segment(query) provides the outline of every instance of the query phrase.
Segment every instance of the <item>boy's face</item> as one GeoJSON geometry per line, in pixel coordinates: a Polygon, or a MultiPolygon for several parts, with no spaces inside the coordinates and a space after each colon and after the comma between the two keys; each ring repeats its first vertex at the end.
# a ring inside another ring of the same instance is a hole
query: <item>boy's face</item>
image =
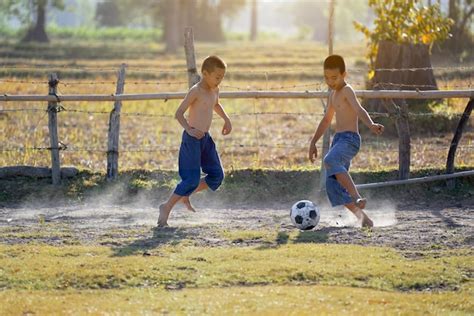
{"type": "Polygon", "coordinates": [[[203,75],[204,79],[209,87],[214,88],[216,88],[220,84],[224,77],[225,73],[225,69],[221,68],[215,67],[212,72],[209,72],[205,70],[203,71],[203,75]]]}
{"type": "Polygon", "coordinates": [[[341,88],[344,84],[344,81],[346,76],[346,72],[342,73],[341,74],[340,70],[337,68],[333,69],[324,69],[324,74],[325,80],[328,86],[333,90],[337,90],[341,88]]]}

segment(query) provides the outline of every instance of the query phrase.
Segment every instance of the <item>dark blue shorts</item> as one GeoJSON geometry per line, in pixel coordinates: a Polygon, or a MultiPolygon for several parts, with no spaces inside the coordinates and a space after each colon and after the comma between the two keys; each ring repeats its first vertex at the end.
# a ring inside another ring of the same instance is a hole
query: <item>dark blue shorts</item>
{"type": "Polygon", "coordinates": [[[340,185],[335,176],[336,174],[350,171],[349,170],[351,161],[359,151],[361,140],[359,133],[349,132],[340,132],[335,134],[330,150],[324,158],[324,162],[326,169],[326,189],[329,201],[333,207],[335,206],[344,205],[353,202],[353,199],[344,187],[340,185]]]}
{"type": "Polygon", "coordinates": [[[199,184],[201,176],[201,171],[206,174],[205,179],[206,183],[211,190],[216,190],[221,184],[224,178],[224,174],[220,159],[216,149],[215,143],[209,133],[206,133],[204,137],[200,139],[195,138],[191,136],[185,131],[183,131],[181,146],[179,152],[179,174],[182,180],[177,186],[174,193],[181,196],[188,196],[196,189],[199,184]]]}

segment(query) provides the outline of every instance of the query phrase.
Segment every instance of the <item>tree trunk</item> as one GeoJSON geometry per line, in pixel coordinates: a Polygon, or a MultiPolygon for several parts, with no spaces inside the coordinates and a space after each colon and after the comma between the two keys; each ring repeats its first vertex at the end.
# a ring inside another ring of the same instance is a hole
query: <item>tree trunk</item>
{"type": "Polygon", "coordinates": [[[167,0],[165,4],[165,14],[164,35],[166,47],[165,49],[166,53],[173,54],[177,52],[179,44],[179,37],[178,33],[179,29],[179,1],[171,0],[167,0]]]}
{"type": "Polygon", "coordinates": [[[22,42],[30,42],[34,41],[37,42],[48,43],[49,39],[46,33],[45,26],[46,28],[46,9],[47,1],[43,0],[39,0],[37,4],[36,11],[37,14],[35,26],[29,29],[25,36],[22,40],[22,42]]]}
{"type": "Polygon", "coordinates": [[[217,5],[214,3],[210,3],[212,2],[208,0],[206,1],[200,1],[200,5],[198,9],[198,19],[199,23],[196,24],[194,35],[195,39],[201,41],[215,42],[219,42],[224,41],[224,35],[221,23],[221,13],[217,5]]]}
{"type": "MultiPolygon", "coordinates": [[[[388,41],[380,41],[378,47],[378,51],[374,65],[375,70],[375,74],[368,87],[377,90],[438,90],[437,85],[432,68],[428,45],[419,44],[399,44],[388,41]],[[422,68],[424,69],[406,70],[408,68],[422,68]]],[[[383,112],[384,110],[381,100],[375,99],[365,101],[364,105],[371,111],[383,112]]]]}
{"type": "Polygon", "coordinates": [[[257,37],[257,24],[258,20],[257,11],[257,0],[252,0],[251,7],[251,18],[250,35],[250,39],[251,41],[255,41],[257,37]]]}

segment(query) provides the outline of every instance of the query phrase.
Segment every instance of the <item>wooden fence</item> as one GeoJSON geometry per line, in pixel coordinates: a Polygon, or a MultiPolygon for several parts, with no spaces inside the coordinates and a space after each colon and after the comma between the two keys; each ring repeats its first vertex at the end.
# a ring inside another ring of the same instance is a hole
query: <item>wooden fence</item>
{"type": "MultiPolygon", "coordinates": [[[[122,64],[118,72],[115,94],[101,95],[94,94],[86,95],[57,95],[57,86],[59,82],[57,75],[53,73],[49,77],[48,95],[0,95],[0,101],[17,102],[26,102],[30,101],[48,102],[48,122],[50,141],[52,176],[52,183],[56,185],[60,184],[61,174],[59,152],[62,148],[62,144],[58,141],[57,114],[61,109],[61,101],[114,101],[114,106],[110,114],[108,136],[107,167],[107,179],[111,180],[117,177],[119,169],[119,148],[120,114],[122,102],[136,100],[158,100],[183,99],[187,92],[134,94],[123,94],[124,90],[126,71],[126,65],[122,64]]],[[[405,99],[430,99],[453,98],[467,98],[469,101],[460,120],[451,144],[447,160],[447,174],[454,174],[454,160],[456,149],[473,108],[474,100],[474,90],[425,91],[399,90],[355,90],[357,97],[382,99],[387,110],[396,117],[396,124],[399,135],[399,180],[405,180],[409,178],[410,166],[410,135],[408,125],[408,117],[409,111],[405,99]]],[[[237,92],[221,92],[219,97],[224,99],[253,98],[283,98],[327,99],[329,92],[321,91],[289,92],[285,91],[239,91],[237,92]]],[[[185,33],[185,47],[189,88],[200,80],[196,65],[192,29],[187,29],[185,33]]],[[[459,176],[466,176],[465,172],[459,176]]]]}

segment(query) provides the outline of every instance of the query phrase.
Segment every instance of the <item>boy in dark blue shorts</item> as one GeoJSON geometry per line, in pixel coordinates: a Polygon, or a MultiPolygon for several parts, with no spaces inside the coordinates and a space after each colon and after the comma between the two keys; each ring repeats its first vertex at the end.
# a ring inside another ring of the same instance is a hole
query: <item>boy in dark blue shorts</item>
{"type": "Polygon", "coordinates": [[[202,63],[202,79],[190,89],[176,112],[175,117],[184,129],[179,154],[179,174],[182,180],[177,186],[174,192],[165,203],[159,205],[160,212],[157,225],[161,227],[168,226],[167,220],[172,209],[177,202],[181,200],[189,210],[195,211],[189,200],[190,194],[209,188],[214,191],[222,184],[224,174],[214,141],[209,133],[214,111],[224,120],[222,134],[227,135],[232,131],[232,125],[230,119],[219,102],[219,85],[224,77],[226,69],[226,65],[223,60],[216,56],[209,56],[202,63]],[[207,175],[201,180],[201,169],[207,175]],[[188,110],[188,118],[183,116],[188,110]]]}
{"type": "Polygon", "coordinates": [[[309,160],[314,163],[317,153],[316,143],[330,125],[334,114],[336,115],[336,132],[330,150],[324,158],[324,163],[326,170],[326,189],[329,200],[332,206],[344,205],[355,215],[364,227],[373,227],[373,222],[363,210],[367,200],[361,197],[349,173],[350,162],[359,151],[361,141],[358,129],[358,122],[359,118],[375,135],[383,134],[384,126],[373,122],[367,112],[359,103],[352,87],[345,82],[346,72],[344,59],[338,55],[331,55],[324,61],[324,70],[325,80],[331,90],[329,97],[327,110],[316,131],[311,141],[309,149],[309,160]]]}

